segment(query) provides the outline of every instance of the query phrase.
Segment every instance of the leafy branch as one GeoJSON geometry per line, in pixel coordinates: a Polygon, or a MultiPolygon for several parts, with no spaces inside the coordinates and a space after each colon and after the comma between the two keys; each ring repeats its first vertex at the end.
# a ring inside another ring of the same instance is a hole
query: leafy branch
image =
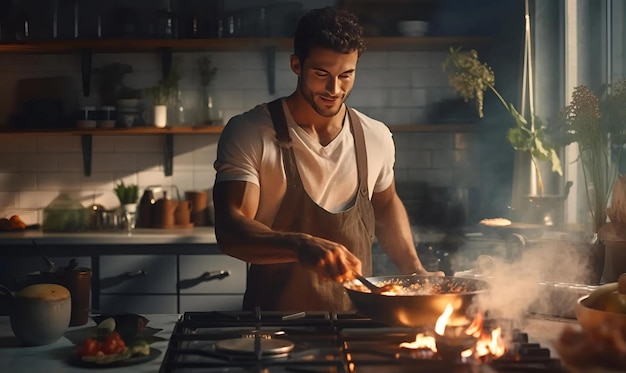
{"type": "Polygon", "coordinates": [[[562,175],[562,169],[560,160],[556,151],[556,146],[550,142],[546,133],[546,128],[538,118],[532,118],[533,122],[529,123],[517,110],[513,104],[506,101],[495,87],[495,74],[489,66],[478,59],[478,54],[475,50],[463,51],[459,48],[451,48],[449,54],[442,64],[443,71],[447,73],[450,85],[468,102],[471,98],[476,100],[477,109],[480,119],[484,116],[483,110],[484,102],[484,92],[488,90],[493,92],[514,120],[516,124],[507,131],[507,138],[513,149],[529,153],[537,174],[538,193],[543,194],[544,188],[543,181],[538,162],[538,160],[550,161],[552,171],[562,175]]]}

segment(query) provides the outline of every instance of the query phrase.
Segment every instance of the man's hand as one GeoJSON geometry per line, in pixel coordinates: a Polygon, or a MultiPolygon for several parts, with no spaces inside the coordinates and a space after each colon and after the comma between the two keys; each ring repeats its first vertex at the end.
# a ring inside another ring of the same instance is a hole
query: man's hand
{"type": "Polygon", "coordinates": [[[305,235],[302,239],[298,246],[298,258],[301,264],[317,273],[321,278],[328,279],[338,282],[342,282],[353,279],[356,273],[361,273],[361,261],[344,246],[338,243],[309,235],[305,235]]]}

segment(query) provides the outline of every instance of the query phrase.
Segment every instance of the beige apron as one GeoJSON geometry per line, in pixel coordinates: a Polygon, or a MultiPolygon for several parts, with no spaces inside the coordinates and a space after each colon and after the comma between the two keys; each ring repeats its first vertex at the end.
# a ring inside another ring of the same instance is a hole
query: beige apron
{"type": "MultiPolygon", "coordinates": [[[[337,213],[328,212],[315,203],[305,191],[298,171],[281,100],[279,99],[268,104],[281,149],[287,184],[287,190],[272,226],[274,230],[283,231],[302,232],[337,242],[342,244],[362,261],[362,271],[365,276],[371,276],[372,270],[371,250],[374,234],[374,213],[369,197],[367,181],[367,162],[365,144],[362,127],[356,114],[348,108],[350,128],[354,138],[359,180],[358,191],[353,205],[347,210],[337,213]]],[[[249,310],[258,306],[262,310],[305,311],[325,311],[340,312],[354,309],[342,285],[333,281],[319,279],[315,273],[305,268],[298,262],[281,264],[259,265],[252,264],[248,270],[247,287],[242,308],[249,310]]]]}

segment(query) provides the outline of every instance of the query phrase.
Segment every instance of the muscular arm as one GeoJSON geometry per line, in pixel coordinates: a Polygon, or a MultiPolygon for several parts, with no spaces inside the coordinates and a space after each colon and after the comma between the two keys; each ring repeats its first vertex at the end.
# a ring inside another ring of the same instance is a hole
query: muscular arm
{"type": "Polygon", "coordinates": [[[259,205],[260,188],[252,183],[241,181],[226,181],[218,183],[214,186],[215,228],[217,239],[221,250],[227,254],[253,264],[273,264],[299,261],[323,277],[341,281],[352,277],[355,271],[361,272],[361,262],[343,246],[337,243],[303,233],[295,232],[281,232],[273,230],[254,219],[259,205]]]}
{"type": "MultiPolygon", "coordinates": [[[[383,191],[378,193],[374,193],[372,197],[372,204],[375,212],[376,230],[376,236],[383,249],[394,263],[402,274],[409,274],[413,273],[422,274],[428,274],[418,257],[416,252],[408,217],[406,210],[395,189],[395,181],[390,186],[390,187],[383,191]]],[[[436,275],[443,275],[443,272],[437,272],[436,275]]]]}

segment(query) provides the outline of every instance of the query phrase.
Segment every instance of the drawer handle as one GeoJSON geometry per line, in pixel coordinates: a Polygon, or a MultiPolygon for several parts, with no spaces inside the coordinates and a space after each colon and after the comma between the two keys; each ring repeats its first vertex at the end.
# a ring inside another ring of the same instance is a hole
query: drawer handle
{"type": "Polygon", "coordinates": [[[129,279],[138,277],[142,277],[147,275],[147,273],[145,270],[141,269],[133,272],[126,272],[124,275],[125,278],[129,279]]]}
{"type": "Polygon", "coordinates": [[[100,288],[105,289],[116,286],[126,281],[141,277],[147,276],[147,272],[142,269],[132,272],[126,272],[122,274],[111,277],[100,279],[100,288]]]}
{"type": "Polygon", "coordinates": [[[230,271],[226,270],[220,270],[214,271],[206,272],[194,279],[182,280],[178,282],[178,289],[185,289],[193,287],[203,282],[215,280],[221,280],[229,276],[230,276],[230,271]]]}

